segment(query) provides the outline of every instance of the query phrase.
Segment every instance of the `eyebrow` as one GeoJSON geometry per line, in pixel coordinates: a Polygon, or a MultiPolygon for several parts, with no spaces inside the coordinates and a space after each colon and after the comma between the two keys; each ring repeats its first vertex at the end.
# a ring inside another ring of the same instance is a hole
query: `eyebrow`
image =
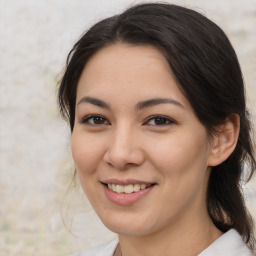
{"type": "Polygon", "coordinates": [[[89,103],[106,109],[111,109],[110,105],[103,101],[102,100],[90,97],[84,97],[76,104],[78,105],[82,103],[89,103]]]}
{"type": "Polygon", "coordinates": [[[154,98],[152,99],[151,99],[137,103],[135,109],[136,110],[142,110],[142,109],[150,107],[161,104],[171,104],[175,105],[184,109],[184,106],[179,102],[171,98],[154,98]]]}
{"type": "MultiPolygon", "coordinates": [[[[136,111],[141,110],[146,108],[155,106],[161,104],[172,104],[176,106],[180,107],[184,109],[184,106],[179,102],[171,98],[154,98],[152,99],[151,99],[139,102],[136,104],[135,109],[136,111]]],[[[99,99],[91,97],[85,96],[87,97],[83,97],[77,104],[78,105],[84,103],[89,103],[106,109],[110,110],[111,108],[109,104],[99,99]]]]}

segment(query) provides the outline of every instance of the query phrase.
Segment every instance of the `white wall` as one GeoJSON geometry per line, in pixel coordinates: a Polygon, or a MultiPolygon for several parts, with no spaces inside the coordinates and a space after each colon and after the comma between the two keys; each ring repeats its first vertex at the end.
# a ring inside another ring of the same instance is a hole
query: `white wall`
{"type": "MultiPolygon", "coordinates": [[[[33,0],[1,0],[0,6],[0,141],[0,255],[40,255],[64,255],[109,239],[113,236],[97,219],[92,211],[86,205],[87,212],[83,214],[76,214],[73,232],[81,238],[75,237],[64,228],[60,215],[60,211],[64,195],[72,176],[72,162],[70,154],[68,129],[58,116],[56,105],[56,84],[64,65],[66,56],[73,44],[83,31],[95,22],[106,16],[112,15],[122,10],[127,6],[142,1],[100,0],[33,0]]],[[[199,11],[204,13],[222,27],[228,35],[236,50],[243,69],[248,93],[248,99],[255,118],[256,100],[256,0],[250,0],[180,0],[166,2],[177,3],[194,8],[199,11]]],[[[244,189],[248,199],[248,205],[256,218],[256,181],[244,189]]],[[[67,206],[67,197],[62,205],[67,206]]],[[[75,204],[82,209],[78,200],[75,204]]]]}

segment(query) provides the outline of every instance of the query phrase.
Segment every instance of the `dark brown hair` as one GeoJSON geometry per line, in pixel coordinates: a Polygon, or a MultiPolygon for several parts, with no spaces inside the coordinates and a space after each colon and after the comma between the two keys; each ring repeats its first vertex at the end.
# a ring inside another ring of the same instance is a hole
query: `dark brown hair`
{"type": "Polygon", "coordinates": [[[208,187],[207,202],[209,215],[217,228],[224,232],[232,228],[236,229],[251,248],[254,249],[253,221],[246,208],[241,189],[241,182],[245,164],[248,172],[248,181],[253,176],[256,166],[251,135],[251,127],[246,106],[243,78],[236,54],[231,44],[223,31],[214,23],[196,11],[175,5],[152,3],[137,5],[128,9],[121,14],[100,21],[85,33],[75,45],[68,55],[66,69],[60,84],[58,97],[61,114],[69,121],[71,132],[73,131],[75,112],[76,93],[78,81],[85,65],[90,57],[100,49],[110,44],[121,42],[136,45],[148,44],[156,47],[162,51],[179,83],[182,91],[190,102],[200,121],[207,129],[210,135],[214,132],[214,128],[223,123],[227,117],[234,113],[240,115],[240,132],[238,142],[234,151],[226,161],[212,169],[208,187]]]}

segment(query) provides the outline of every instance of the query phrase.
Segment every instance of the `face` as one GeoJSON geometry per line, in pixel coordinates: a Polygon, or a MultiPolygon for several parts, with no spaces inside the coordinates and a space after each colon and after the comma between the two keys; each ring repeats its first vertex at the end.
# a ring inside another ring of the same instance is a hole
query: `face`
{"type": "Polygon", "coordinates": [[[78,84],[75,122],[72,137],[72,153],[81,184],[91,204],[105,225],[111,230],[119,234],[136,235],[145,235],[157,232],[177,224],[180,220],[194,221],[195,216],[206,209],[206,191],[209,171],[208,162],[211,150],[209,140],[206,129],[199,121],[186,97],[182,94],[176,81],[162,53],[152,46],[136,46],[121,44],[114,44],[100,50],[89,60],[84,69],[78,84]]]}

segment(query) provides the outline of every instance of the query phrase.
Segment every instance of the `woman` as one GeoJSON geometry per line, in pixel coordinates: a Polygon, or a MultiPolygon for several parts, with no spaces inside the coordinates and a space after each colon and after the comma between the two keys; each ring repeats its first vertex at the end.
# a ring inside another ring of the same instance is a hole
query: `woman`
{"type": "Polygon", "coordinates": [[[109,229],[118,234],[118,239],[96,248],[79,253],[74,255],[124,255],[181,255],[185,256],[204,255],[243,256],[251,255],[254,248],[253,223],[244,203],[240,188],[241,178],[245,162],[249,168],[249,180],[254,173],[256,164],[250,134],[250,124],[246,110],[243,80],[237,57],[228,39],[219,27],[202,15],[192,10],[174,5],[152,3],[134,6],[119,15],[108,18],[98,23],[82,36],[69,54],[66,70],[59,87],[59,101],[61,112],[69,122],[72,135],[72,153],[81,184],[90,202],[102,221],[109,229]]]}

